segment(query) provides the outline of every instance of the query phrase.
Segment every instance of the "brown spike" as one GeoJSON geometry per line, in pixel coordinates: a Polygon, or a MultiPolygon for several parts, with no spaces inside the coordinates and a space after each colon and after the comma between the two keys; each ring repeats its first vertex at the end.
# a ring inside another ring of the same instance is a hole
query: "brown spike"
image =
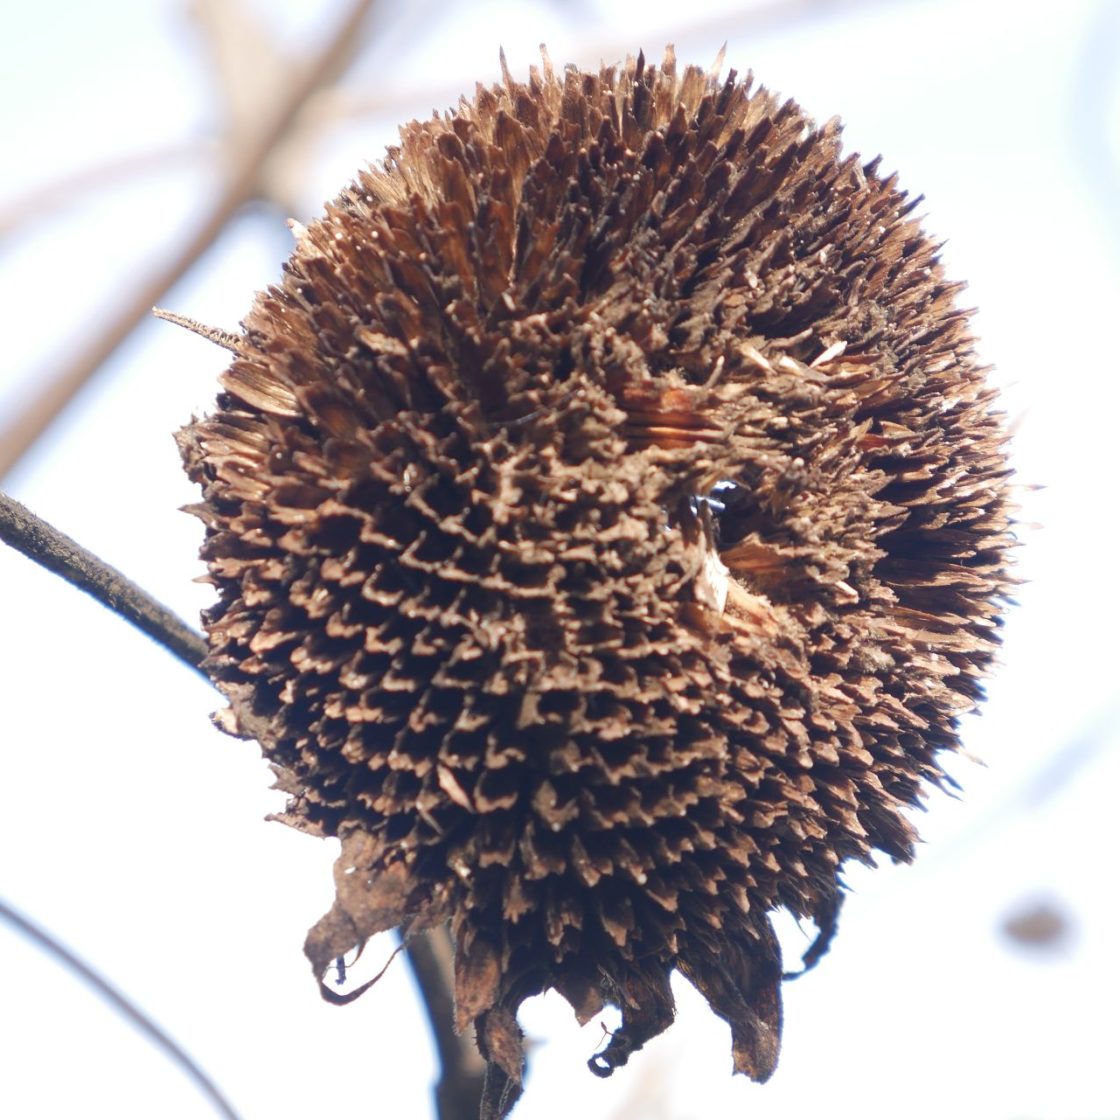
{"type": "Polygon", "coordinates": [[[153,307],[152,312],[155,317],[179,326],[219,346],[236,354],[241,352],[244,341],[240,336],[215,327],[205,325],[196,320],[162,308],[153,307]]]}

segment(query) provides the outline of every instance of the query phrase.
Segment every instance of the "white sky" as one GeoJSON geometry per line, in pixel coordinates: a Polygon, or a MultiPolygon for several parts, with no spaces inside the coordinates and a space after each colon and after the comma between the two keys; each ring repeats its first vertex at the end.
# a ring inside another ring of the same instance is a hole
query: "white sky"
{"type": "MultiPolygon", "coordinates": [[[[922,824],[927,843],[915,868],[857,872],[833,953],[805,980],[786,986],[786,1038],[778,1074],[763,1088],[731,1076],[728,1029],[684,989],[678,1024],[605,1084],[584,1070],[601,1031],[579,1030],[558,996],[525,1005],[522,1023],[537,1040],[519,1120],[560,1116],[798,1120],[810,1117],[1102,1120],[1120,1117],[1115,1006],[1120,997],[1114,828],[1119,817],[1115,455],[1120,407],[1115,326],[1120,299],[1120,214],[1115,197],[1120,6],[1113,1],[859,3],[850,13],[747,32],[746,4],[584,1],[578,4],[417,5],[409,24],[364,56],[345,84],[356,93],[401,91],[391,119],[366,118],[301,153],[290,200],[307,220],[361,162],[379,158],[399,116],[423,115],[496,76],[498,41],[521,74],[546,38],[554,60],[587,63],[675,40],[681,60],[709,62],[727,38],[727,63],[796,98],[817,116],[842,115],[851,147],[901,170],[903,186],[920,191],[951,275],[968,278],[978,334],[1021,425],[1016,450],[1022,480],[1048,489],[1023,495],[1024,518],[1045,528],[1024,534],[1022,607],[1008,620],[1004,665],[966,739],[988,768],[959,762],[963,800],[934,795],[922,824]],[[1007,913],[1037,897],[1054,899],[1075,922],[1067,948],[1041,957],[1009,946],[998,930],[1007,913]],[[1051,759],[1080,738],[1099,748],[1071,764],[1051,759]]],[[[278,802],[254,747],[221,737],[206,720],[216,695],[148,640],[20,557],[1,549],[0,896],[35,917],[133,996],[219,1083],[245,1117],[429,1115],[430,1042],[402,960],[372,992],[345,1010],[322,1004],[301,951],[306,928],[329,906],[334,847],[261,820],[278,802]]],[[[0,42],[0,205],[95,161],[212,134],[219,114],[194,26],[172,0],[11,5],[0,42]]],[[[176,508],[192,498],[169,434],[210,399],[223,354],[163,323],[147,323],[9,481],[10,491],[193,620],[208,595],[193,583],[200,527],[176,508]]],[[[105,193],[75,192],[72,204],[0,244],[0,304],[7,355],[0,373],[0,415],[17,405],[181,236],[211,189],[204,171],[181,162],[105,193]]],[[[213,1113],[176,1069],[70,976],[0,925],[0,1115],[195,1118],[213,1113]]],[[[242,217],[164,304],[232,329],[289,250],[283,225],[261,208],[242,217]]],[[[268,9],[280,39],[296,46],[340,8],[288,2],[268,9]]],[[[366,951],[371,960],[389,952],[388,938],[366,951]]]]}

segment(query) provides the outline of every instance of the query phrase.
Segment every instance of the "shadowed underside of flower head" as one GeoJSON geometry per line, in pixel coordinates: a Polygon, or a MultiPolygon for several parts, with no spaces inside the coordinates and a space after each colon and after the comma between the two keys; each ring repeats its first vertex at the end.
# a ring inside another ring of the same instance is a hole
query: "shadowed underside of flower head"
{"type": "Polygon", "coordinates": [[[342,842],[335,907],[311,930],[306,949],[320,979],[331,961],[381,930],[452,924],[459,1029],[474,1026],[492,1072],[486,1109],[504,1115],[520,1089],[523,1061],[516,1009],[526,997],[555,987],[585,1022],[608,1002],[622,1009],[622,1025],[591,1067],[606,1075],[673,1020],[669,973],[678,968],[732,1026],[735,1069],[764,1081],[779,1056],[781,956],[767,914],[780,905],[831,928],[844,859],[911,858],[914,834],[902,811],[943,778],[936,752],[957,747],[957,719],[981,697],[978,677],[992,659],[1009,542],[1003,433],[955,296],[895,180],[840,152],[838,124],[813,125],[797,106],[736,80],[676,66],[670,51],[659,69],[639,59],[594,73],[544,71],[478,91],[450,115],[406,126],[382,169],[366,171],[299,236],[281,284],[260,296],[248,316],[216,410],[179,434],[188,473],[204,488],[205,556],[219,600],[206,614],[211,674],[231,703],[221,725],[260,742],[290,800],[283,821],[342,842]]]}

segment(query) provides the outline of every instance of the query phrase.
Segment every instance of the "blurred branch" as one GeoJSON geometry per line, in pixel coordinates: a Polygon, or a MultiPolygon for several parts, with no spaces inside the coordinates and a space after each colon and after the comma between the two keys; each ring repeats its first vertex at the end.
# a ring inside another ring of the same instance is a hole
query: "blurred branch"
{"type": "Polygon", "coordinates": [[[248,137],[222,191],[180,251],[157,273],[139,284],[83,353],[53,381],[0,434],[0,479],[16,465],[79,390],[92,378],[160,299],[210,247],[239,208],[254,195],[261,164],[278,145],[310,95],[337,72],[338,58],[353,50],[353,43],[376,0],[354,0],[344,20],[302,72],[294,77],[290,90],[254,136],[248,137]]]}
{"type": "Polygon", "coordinates": [[[435,1091],[438,1120],[472,1120],[479,1115],[479,1111],[486,1065],[477,1048],[469,1039],[455,1034],[453,1001],[454,979],[454,949],[447,927],[436,927],[406,942],[409,962],[423,999],[440,1062],[441,1070],[435,1091]]]}
{"type": "MultiPolygon", "coordinates": [[[[107,189],[125,179],[164,170],[170,163],[195,163],[220,158],[222,145],[202,140],[188,140],[145,152],[135,153],[87,167],[36,187],[2,204],[0,211],[0,242],[23,232],[28,226],[75,202],[81,194],[107,189]]],[[[461,92],[474,82],[471,75],[424,84],[400,85],[368,94],[329,84],[334,74],[328,72],[298,111],[286,135],[302,135],[309,134],[321,139],[322,132],[377,113],[391,118],[454,103],[461,92]]],[[[724,35],[756,35],[785,28],[791,22],[849,14],[857,8],[883,4],[888,0],[771,0],[694,23],[642,34],[649,43],[724,35]]],[[[610,59],[619,55],[618,37],[579,51],[586,60],[610,59]]],[[[409,27],[420,25],[428,13],[419,4],[408,9],[409,27]]],[[[623,49],[637,49],[633,43],[627,43],[623,49]]]]}
{"type": "Polygon", "coordinates": [[[51,216],[60,210],[86,201],[89,195],[119,185],[121,181],[145,175],[164,173],[178,163],[189,165],[214,158],[218,148],[211,142],[199,140],[184,140],[142,151],[129,153],[70,172],[57,179],[36,185],[22,194],[5,200],[0,209],[0,242],[25,233],[33,224],[51,216]]]}
{"type": "Polygon", "coordinates": [[[37,516],[7,494],[0,492],[0,540],[64,579],[133,624],[191,667],[198,670],[206,653],[206,640],[174,614],[115,569],[37,516]]]}
{"type": "MultiPolygon", "coordinates": [[[[124,180],[163,171],[173,162],[193,165],[222,158],[223,144],[201,140],[189,140],[91,165],[38,186],[0,205],[0,242],[19,234],[86,194],[107,189],[124,180]]],[[[334,65],[297,111],[283,139],[292,138],[299,149],[304,148],[303,136],[322,138],[322,132],[377,113],[393,118],[442,105],[451,105],[472,82],[470,75],[421,85],[398,84],[370,95],[331,84],[339,69],[337,56],[334,65]]],[[[726,35],[756,35],[785,28],[790,23],[847,14],[858,8],[884,4],[888,0],[769,0],[690,24],[642,34],[648,43],[726,35]]],[[[224,61],[218,71],[231,119],[231,133],[226,148],[239,145],[246,112],[230,94],[227,80],[232,67],[224,61]]],[[[586,60],[610,59],[619,55],[618,37],[579,51],[586,60]]],[[[419,28],[431,15],[420,3],[407,9],[407,31],[419,28]]],[[[253,196],[269,185],[257,183],[253,196]]],[[[274,203],[282,201],[265,189],[274,203]]],[[[624,49],[637,49],[631,42],[624,49]]]]}
{"type": "MultiPolygon", "coordinates": [[[[129,620],[194,670],[202,672],[201,665],[207,651],[206,639],[116,570],[0,490],[0,540],[87,593],[121,617],[129,620]]],[[[478,1115],[485,1064],[473,1043],[453,1031],[454,950],[447,929],[437,928],[411,937],[404,946],[420,992],[435,1041],[441,1070],[436,1093],[439,1120],[467,1120],[478,1115]]],[[[183,1063],[191,1062],[161,1031],[77,959],[0,902],[0,914],[65,961],[183,1063]]],[[[202,1085],[205,1076],[191,1065],[202,1085]]],[[[226,1116],[235,1116],[222,1101],[226,1116]]],[[[211,1085],[216,1102],[221,1100],[211,1085]]]]}
{"type": "Polygon", "coordinates": [[[50,955],[82,980],[174,1062],[212,1103],[216,1112],[227,1120],[239,1120],[238,1115],[217,1086],[173,1038],[112,984],[34,922],[0,899],[0,918],[8,923],[26,938],[50,955]]]}

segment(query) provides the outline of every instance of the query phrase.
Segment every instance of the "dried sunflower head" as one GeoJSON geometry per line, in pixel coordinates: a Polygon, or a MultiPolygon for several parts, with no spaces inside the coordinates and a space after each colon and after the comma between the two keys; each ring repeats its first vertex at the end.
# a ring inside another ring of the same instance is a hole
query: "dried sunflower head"
{"type": "Polygon", "coordinates": [[[592,1067],[606,1074],[673,1020],[669,973],[678,968],[732,1026],[735,1068],[764,1081],[778,1060],[782,964],[768,914],[782,905],[831,929],[844,859],[911,858],[915,834],[903,811],[943,776],[936,755],[958,745],[957,719],[981,697],[978,679],[992,658],[1009,543],[1003,432],[955,294],[894,179],[840,151],[838,123],[816,127],[797,106],[739,80],[677,67],[670,51],[659,69],[639,58],[596,73],[544,70],[485,89],[444,117],[408,125],[382,168],[365,172],[299,236],[281,283],[259,297],[246,319],[214,413],[179,434],[188,474],[203,487],[204,553],[219,600],[206,614],[210,673],[230,702],[222,726],[259,741],[289,796],[287,823],[342,842],[335,907],[308,935],[315,971],[379,930],[452,924],[459,1028],[472,1025],[509,1102],[522,1078],[518,1004],[552,986],[586,1019],[611,1002],[623,1023],[592,1067]]]}

